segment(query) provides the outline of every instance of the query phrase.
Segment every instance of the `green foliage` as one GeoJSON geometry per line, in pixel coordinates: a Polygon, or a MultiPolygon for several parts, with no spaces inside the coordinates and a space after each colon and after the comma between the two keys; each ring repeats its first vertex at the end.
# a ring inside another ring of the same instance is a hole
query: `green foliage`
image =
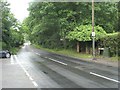
{"type": "MultiPolygon", "coordinates": [[[[85,41],[91,41],[92,39],[91,40],[92,26],[90,25],[81,25],[77,27],[76,27],[73,31],[69,32],[69,34],[65,37],[71,40],[85,41]]],[[[104,37],[102,36],[106,35],[106,33],[103,29],[103,28],[99,26],[95,26],[94,29],[96,36],[95,37],[97,41],[98,39],[104,37]]]]}
{"type": "Polygon", "coordinates": [[[21,27],[18,21],[16,20],[18,19],[15,19],[14,15],[10,12],[9,3],[5,2],[0,2],[0,8],[2,9],[1,13],[2,11],[2,49],[6,49],[10,50],[10,49],[20,45],[23,43],[23,38],[21,30],[20,32],[20,27],[21,27]]]}
{"type": "Polygon", "coordinates": [[[7,47],[6,43],[2,42],[0,42],[0,50],[5,49],[3,48],[7,48],[7,47]]]}
{"type": "MultiPolygon", "coordinates": [[[[90,36],[92,32],[92,28],[91,26],[92,22],[91,18],[92,8],[91,2],[31,2],[28,9],[30,13],[29,15],[30,16],[26,18],[23,24],[23,25],[26,34],[27,33],[29,37],[29,39],[32,43],[36,43],[45,47],[50,48],[59,48],[69,46],[67,47],[72,47],[74,46],[76,42],[72,43],[66,39],[72,40],[85,41],[91,41],[91,36],[90,36]],[[62,39],[62,41],[59,40],[62,39]]],[[[110,2],[99,2],[95,3],[95,24],[96,40],[97,40],[103,36],[107,34],[105,33],[115,32],[119,29],[117,27],[118,15],[118,7],[117,9],[118,3],[110,2]]]]}
{"type": "Polygon", "coordinates": [[[105,47],[109,48],[110,52],[110,56],[114,56],[118,54],[118,42],[120,42],[120,36],[119,38],[118,33],[110,33],[112,34],[108,34],[104,37],[100,39],[100,45],[101,47],[105,47]]]}
{"type": "Polygon", "coordinates": [[[118,51],[119,61],[120,59],[120,31],[118,34],[118,51]]]}
{"type": "Polygon", "coordinates": [[[31,11],[30,14],[30,15],[25,22],[25,25],[30,27],[27,28],[29,29],[29,33],[28,33],[30,37],[28,38],[32,41],[31,42],[43,45],[44,47],[53,48],[57,47],[60,44],[58,44],[60,39],[59,34],[60,29],[58,17],[57,19],[57,14],[54,10],[56,9],[53,7],[53,3],[32,3],[32,4],[29,9],[31,11]]]}
{"type": "Polygon", "coordinates": [[[112,3],[106,2],[97,2],[99,3],[95,3],[95,24],[100,26],[108,33],[113,33],[113,32],[118,30],[118,6],[117,8],[118,4],[119,3],[115,3],[111,2],[112,3]]]}
{"type": "Polygon", "coordinates": [[[23,36],[21,32],[13,29],[11,29],[11,42],[10,43],[11,47],[18,47],[23,44],[23,40],[24,40],[23,36]]]}

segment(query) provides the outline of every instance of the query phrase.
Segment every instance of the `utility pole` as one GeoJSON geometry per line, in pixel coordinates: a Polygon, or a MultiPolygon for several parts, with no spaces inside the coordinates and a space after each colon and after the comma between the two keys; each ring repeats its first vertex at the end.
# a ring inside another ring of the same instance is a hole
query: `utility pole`
{"type": "Polygon", "coordinates": [[[92,52],[93,56],[93,60],[95,60],[95,38],[94,25],[94,0],[92,0],[92,38],[93,40],[92,41],[93,53],[92,52]]]}

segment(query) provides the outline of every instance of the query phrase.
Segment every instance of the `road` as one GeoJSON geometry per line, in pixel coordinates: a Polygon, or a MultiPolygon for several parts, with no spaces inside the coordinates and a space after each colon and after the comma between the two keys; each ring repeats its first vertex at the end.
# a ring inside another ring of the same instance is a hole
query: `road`
{"type": "MultiPolygon", "coordinates": [[[[116,67],[90,62],[85,61],[64,56],[59,55],[52,53],[47,52],[42,50],[39,50],[28,45],[26,45],[22,47],[22,48],[18,54],[19,55],[12,55],[9,61],[12,67],[12,65],[16,65],[15,68],[18,67],[19,67],[14,74],[16,74],[12,77],[17,77],[17,74],[19,73],[23,73],[27,76],[22,76],[23,77],[20,79],[16,79],[16,83],[14,79],[14,78],[8,79],[7,80],[11,80],[13,79],[14,83],[12,84],[12,81],[7,81],[6,80],[6,76],[8,78],[8,74],[6,72],[11,71],[9,70],[5,72],[6,69],[9,69],[4,65],[7,65],[8,60],[4,60],[3,63],[3,69],[2,67],[3,73],[3,78],[2,82],[3,88],[14,87],[18,88],[22,87],[33,88],[118,88],[118,85],[120,82],[118,79],[118,68],[116,67]],[[26,84],[19,86],[21,85],[17,85],[18,81],[20,84],[19,80],[23,80],[26,84]]],[[[10,77],[13,75],[9,76],[10,77]]],[[[21,77],[19,74],[18,76],[20,76],[21,77]]]]}

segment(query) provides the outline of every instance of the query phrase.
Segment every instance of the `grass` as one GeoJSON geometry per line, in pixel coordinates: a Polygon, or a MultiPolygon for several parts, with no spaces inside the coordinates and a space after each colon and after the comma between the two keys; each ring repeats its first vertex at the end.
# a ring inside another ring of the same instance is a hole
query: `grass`
{"type": "Polygon", "coordinates": [[[62,54],[68,56],[80,58],[84,58],[89,59],[87,58],[92,58],[92,55],[90,54],[86,54],[78,53],[74,50],[70,49],[72,50],[68,49],[52,49],[44,48],[38,45],[36,45],[34,44],[33,46],[39,49],[49,51],[47,52],[52,52],[58,54],[62,54]]]}
{"type": "MultiPolygon", "coordinates": [[[[38,45],[36,45],[34,44],[33,46],[39,49],[49,51],[47,52],[52,52],[58,54],[62,54],[68,56],[79,58],[84,59],[91,59],[92,57],[92,55],[90,54],[77,53],[75,50],[65,49],[52,49],[44,48],[38,45]]],[[[112,57],[108,58],[110,57],[105,57],[101,56],[97,55],[99,56],[96,56],[96,58],[101,59],[103,59],[111,61],[118,61],[118,57],[116,56],[117,57],[112,57]]]]}
{"type": "Polygon", "coordinates": [[[103,59],[111,61],[118,61],[118,59],[119,61],[118,56],[113,57],[109,57],[97,56],[97,58],[103,59]]]}

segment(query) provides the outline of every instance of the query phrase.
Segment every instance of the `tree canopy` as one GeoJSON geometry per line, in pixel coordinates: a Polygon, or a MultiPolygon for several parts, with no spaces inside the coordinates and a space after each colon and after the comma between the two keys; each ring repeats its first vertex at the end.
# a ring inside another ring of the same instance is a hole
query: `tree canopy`
{"type": "Polygon", "coordinates": [[[23,43],[23,38],[21,30],[20,32],[20,27],[21,27],[19,23],[12,13],[11,14],[9,6],[10,4],[9,3],[4,1],[5,2],[0,1],[0,5],[2,16],[1,14],[2,20],[1,18],[2,22],[1,21],[2,27],[1,25],[2,33],[1,31],[2,35],[1,36],[2,38],[0,42],[2,42],[2,49],[9,49],[13,47],[18,46],[23,43]]]}
{"type": "MultiPolygon", "coordinates": [[[[92,26],[90,25],[83,25],[76,27],[74,30],[74,31],[69,32],[69,33],[66,38],[70,39],[71,40],[85,41],[92,41],[91,30],[92,30],[92,26]]],[[[96,40],[97,40],[105,36],[106,34],[106,33],[103,29],[103,28],[99,26],[95,26],[94,28],[95,32],[95,36],[96,40]]]]}
{"type": "MultiPolygon", "coordinates": [[[[58,47],[62,45],[64,43],[69,43],[65,41],[68,40],[89,41],[91,40],[90,35],[92,32],[91,23],[92,25],[92,3],[90,2],[31,2],[28,9],[30,13],[28,18],[26,18],[25,22],[27,27],[28,27],[29,36],[30,41],[44,46],[47,47],[58,47]],[[63,42],[59,41],[63,38],[63,42]]],[[[115,32],[118,30],[117,24],[118,22],[118,3],[114,2],[96,2],[95,5],[95,23],[96,39],[101,38],[103,34],[115,32]]]]}

